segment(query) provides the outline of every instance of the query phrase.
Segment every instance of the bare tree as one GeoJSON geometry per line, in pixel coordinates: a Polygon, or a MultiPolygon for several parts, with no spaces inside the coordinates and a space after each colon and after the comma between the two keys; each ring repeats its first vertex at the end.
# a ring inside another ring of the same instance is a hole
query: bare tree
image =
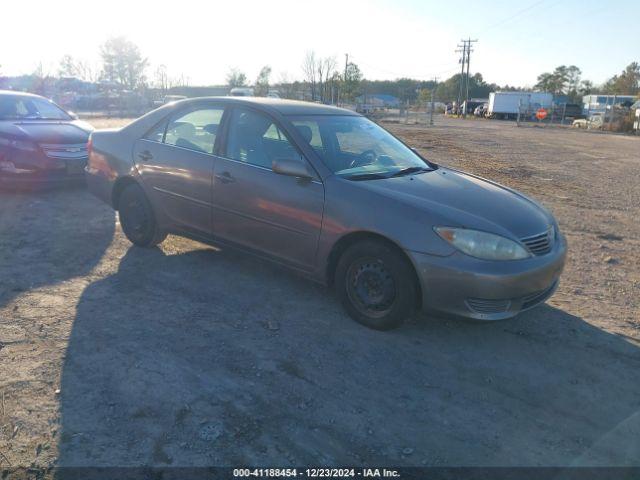
{"type": "Polygon", "coordinates": [[[190,82],[190,77],[186,76],[182,73],[179,77],[175,77],[170,80],[171,86],[174,87],[184,87],[189,86],[190,82]]]}
{"type": "Polygon", "coordinates": [[[95,82],[98,78],[98,74],[96,68],[90,64],[87,60],[78,60],[76,65],[78,76],[81,79],[88,82],[95,82]]]}
{"type": "Polygon", "coordinates": [[[173,88],[178,87],[183,87],[188,85],[188,77],[185,77],[183,73],[179,77],[171,76],[169,74],[166,65],[162,64],[156,67],[154,74],[154,86],[159,89],[161,93],[165,94],[173,88]]]}
{"type": "Polygon", "coordinates": [[[341,73],[336,70],[334,70],[331,76],[328,80],[327,84],[329,87],[329,98],[332,104],[337,103],[338,99],[338,92],[340,87],[342,83],[342,77],[341,73]]]}
{"type": "Polygon", "coordinates": [[[332,100],[331,97],[332,82],[330,82],[330,78],[335,74],[336,62],[335,57],[327,57],[321,60],[322,67],[319,71],[322,80],[321,94],[321,101],[326,103],[332,100]],[[322,71],[324,74],[324,78],[322,79],[322,71]]]}
{"type": "Polygon", "coordinates": [[[155,86],[160,89],[161,93],[166,94],[166,93],[170,87],[170,84],[166,65],[162,64],[157,67],[154,74],[155,78],[155,86]]]}
{"type": "Polygon", "coordinates": [[[322,58],[318,58],[316,62],[316,69],[318,78],[317,83],[318,81],[317,89],[318,95],[318,99],[320,102],[324,102],[324,66],[325,68],[324,62],[322,58]]]}
{"type": "Polygon", "coordinates": [[[314,101],[319,100],[323,102],[331,101],[331,94],[332,84],[331,79],[334,75],[336,66],[336,62],[335,57],[328,57],[324,58],[316,56],[315,51],[308,51],[302,64],[302,68],[304,75],[304,79],[310,87],[312,100],[314,101]]]}
{"type": "Polygon", "coordinates": [[[76,77],[76,67],[75,62],[72,56],[67,54],[68,55],[64,55],[60,61],[59,69],[58,73],[60,77],[76,77]]]}
{"type": "Polygon", "coordinates": [[[254,95],[259,96],[267,96],[269,89],[269,80],[272,70],[270,66],[264,66],[260,71],[255,83],[254,95]]]}
{"type": "Polygon", "coordinates": [[[227,85],[231,88],[240,87],[246,86],[246,75],[240,71],[236,68],[232,68],[227,75],[226,78],[227,85]]]}
{"type": "Polygon", "coordinates": [[[46,93],[47,87],[51,85],[51,82],[54,78],[49,71],[44,68],[42,62],[39,62],[36,68],[32,73],[33,81],[28,91],[42,95],[46,93]]]}
{"type": "Polygon", "coordinates": [[[62,57],[59,64],[58,75],[61,77],[73,77],[88,82],[94,82],[97,78],[95,69],[90,65],[88,61],[74,58],[73,56],[67,54],[62,57]]]}
{"type": "Polygon", "coordinates": [[[281,97],[284,98],[293,99],[296,93],[295,86],[295,82],[291,81],[291,80],[286,72],[280,74],[278,81],[275,85],[281,97]]]}
{"type": "Polygon", "coordinates": [[[318,68],[315,53],[314,51],[309,51],[306,55],[302,65],[302,69],[304,74],[304,80],[309,84],[311,91],[311,98],[314,102],[316,98],[317,68],[318,68]]]}
{"type": "Polygon", "coordinates": [[[42,79],[46,77],[47,75],[44,70],[44,68],[42,62],[40,61],[33,72],[32,75],[37,78],[42,79]]]}

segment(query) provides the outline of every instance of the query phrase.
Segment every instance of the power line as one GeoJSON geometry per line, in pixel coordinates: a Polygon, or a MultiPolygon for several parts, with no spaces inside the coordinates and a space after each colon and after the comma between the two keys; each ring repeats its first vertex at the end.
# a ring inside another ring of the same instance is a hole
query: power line
{"type": "MultiPolygon", "coordinates": [[[[470,55],[473,51],[471,44],[477,42],[477,39],[473,40],[469,38],[466,40],[462,39],[462,45],[458,44],[455,52],[462,54],[458,62],[461,67],[461,73],[458,97],[458,105],[461,104],[463,96],[468,100],[469,81],[470,73],[470,55]],[[466,76],[465,73],[465,65],[466,67],[466,76]],[[463,80],[465,81],[464,87],[463,80]]],[[[548,1],[549,0],[537,0],[528,6],[518,11],[506,18],[496,23],[489,26],[477,33],[485,32],[494,28],[501,26],[514,19],[522,16],[536,7],[548,1]]],[[[366,67],[388,74],[394,75],[398,78],[406,77],[413,78],[420,80],[426,80],[434,77],[431,75],[410,75],[398,73],[368,64],[361,61],[359,63],[366,67]]],[[[443,76],[454,72],[456,68],[444,70],[436,73],[437,76],[443,76]]],[[[558,0],[550,6],[555,6],[563,0],[558,0]]]]}
{"type": "MultiPolygon", "coordinates": [[[[535,33],[523,35],[523,31],[520,31],[518,36],[510,38],[509,43],[511,47],[519,45],[525,40],[528,42],[537,41],[548,37],[546,32],[553,31],[557,27],[563,26],[566,27],[576,23],[583,18],[593,16],[605,10],[610,13],[620,8],[620,5],[604,5],[578,15],[574,15],[568,20],[563,16],[556,16],[550,21],[546,23],[544,32],[538,29],[535,33]]],[[[545,8],[547,10],[556,7],[563,0],[559,0],[545,8]]]]}
{"type": "MultiPolygon", "coordinates": [[[[429,74],[417,75],[413,75],[405,73],[401,73],[378,67],[374,65],[364,62],[361,60],[357,60],[358,64],[371,69],[388,74],[397,76],[395,78],[410,78],[418,80],[429,81],[434,75],[440,76],[451,72],[457,69],[457,67],[451,68],[441,71],[437,72],[433,72],[429,74]]],[[[435,67],[447,65],[452,65],[448,62],[435,65],[433,66],[435,67]]]]}
{"type": "Polygon", "coordinates": [[[548,0],[539,0],[526,7],[518,11],[514,14],[496,23],[491,25],[476,33],[476,34],[483,33],[487,31],[502,25],[529,11],[548,0]]]}

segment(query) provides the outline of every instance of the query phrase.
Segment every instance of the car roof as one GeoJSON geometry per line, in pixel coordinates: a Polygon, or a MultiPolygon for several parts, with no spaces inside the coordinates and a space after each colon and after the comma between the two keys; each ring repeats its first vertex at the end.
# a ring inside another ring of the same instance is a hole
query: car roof
{"type": "Polygon", "coordinates": [[[361,116],[357,113],[350,110],[322,104],[302,101],[291,100],[269,97],[197,97],[178,101],[175,104],[185,105],[189,103],[196,103],[202,101],[215,101],[223,103],[261,107],[267,110],[275,111],[285,116],[292,115],[342,115],[361,116]]]}
{"type": "Polygon", "coordinates": [[[42,98],[44,98],[39,95],[33,94],[28,92],[9,90],[1,90],[0,88],[0,96],[14,96],[19,97],[17,96],[25,97],[42,98]]]}

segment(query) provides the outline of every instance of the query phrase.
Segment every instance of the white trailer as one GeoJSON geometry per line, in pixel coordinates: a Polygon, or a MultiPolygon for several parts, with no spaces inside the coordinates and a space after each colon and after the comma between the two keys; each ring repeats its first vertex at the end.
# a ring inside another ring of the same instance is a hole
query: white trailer
{"type": "Polygon", "coordinates": [[[520,111],[520,115],[530,115],[540,108],[551,108],[554,96],[550,93],[540,92],[491,92],[489,96],[489,101],[487,115],[490,118],[515,119],[520,111]]]}

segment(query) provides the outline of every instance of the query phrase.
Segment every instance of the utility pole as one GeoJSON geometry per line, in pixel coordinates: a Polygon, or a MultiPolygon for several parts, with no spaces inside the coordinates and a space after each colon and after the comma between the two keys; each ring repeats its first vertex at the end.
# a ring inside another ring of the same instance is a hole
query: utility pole
{"type": "Polygon", "coordinates": [[[470,68],[470,55],[473,50],[472,48],[472,44],[477,42],[477,39],[472,40],[470,38],[466,39],[461,39],[462,45],[458,44],[455,52],[461,52],[462,56],[459,61],[461,64],[461,71],[458,94],[457,101],[458,113],[459,115],[464,98],[465,108],[464,113],[464,117],[466,117],[469,98],[470,68]],[[465,76],[465,65],[466,67],[466,79],[465,76]]]}
{"type": "Polygon", "coordinates": [[[433,82],[434,80],[434,85],[432,89],[431,88],[431,93],[430,118],[429,123],[431,126],[434,124],[433,119],[434,110],[435,102],[435,91],[437,87],[437,85],[438,77],[434,77],[433,82]]]}
{"type": "MultiPolygon", "coordinates": [[[[608,128],[611,132],[612,127],[612,123],[614,120],[615,108],[615,104],[617,95],[614,94],[612,99],[611,110],[608,123],[608,128]]],[[[603,130],[604,128],[604,121],[606,117],[606,112],[605,114],[605,118],[603,118],[603,130]]],[[[608,98],[607,100],[607,105],[608,103],[608,98]]],[[[605,113],[606,111],[606,106],[605,108],[605,113]]]]}
{"type": "Polygon", "coordinates": [[[516,121],[516,126],[518,127],[520,126],[520,122],[522,107],[522,100],[520,97],[518,104],[518,109],[516,121]]]}
{"type": "Polygon", "coordinates": [[[345,53],[345,64],[343,82],[343,93],[342,98],[343,96],[343,101],[345,101],[346,97],[347,77],[348,61],[348,53],[345,53]]]}
{"type": "Polygon", "coordinates": [[[463,82],[465,66],[467,51],[467,44],[465,40],[462,40],[463,44],[462,45],[458,44],[455,52],[461,52],[462,56],[459,62],[461,65],[461,72],[458,92],[457,103],[457,114],[461,113],[460,112],[460,107],[462,99],[463,86],[463,82]],[[462,50],[459,49],[462,48],[462,50]]]}
{"type": "Polygon", "coordinates": [[[347,79],[348,57],[348,53],[346,53],[345,56],[345,61],[344,78],[345,83],[347,79]]]}
{"type": "Polygon", "coordinates": [[[465,104],[464,117],[466,118],[467,111],[469,99],[469,89],[470,75],[469,77],[470,71],[470,55],[472,51],[471,44],[477,42],[477,39],[472,41],[469,37],[466,43],[467,47],[467,64],[466,81],[466,85],[465,104]]]}

